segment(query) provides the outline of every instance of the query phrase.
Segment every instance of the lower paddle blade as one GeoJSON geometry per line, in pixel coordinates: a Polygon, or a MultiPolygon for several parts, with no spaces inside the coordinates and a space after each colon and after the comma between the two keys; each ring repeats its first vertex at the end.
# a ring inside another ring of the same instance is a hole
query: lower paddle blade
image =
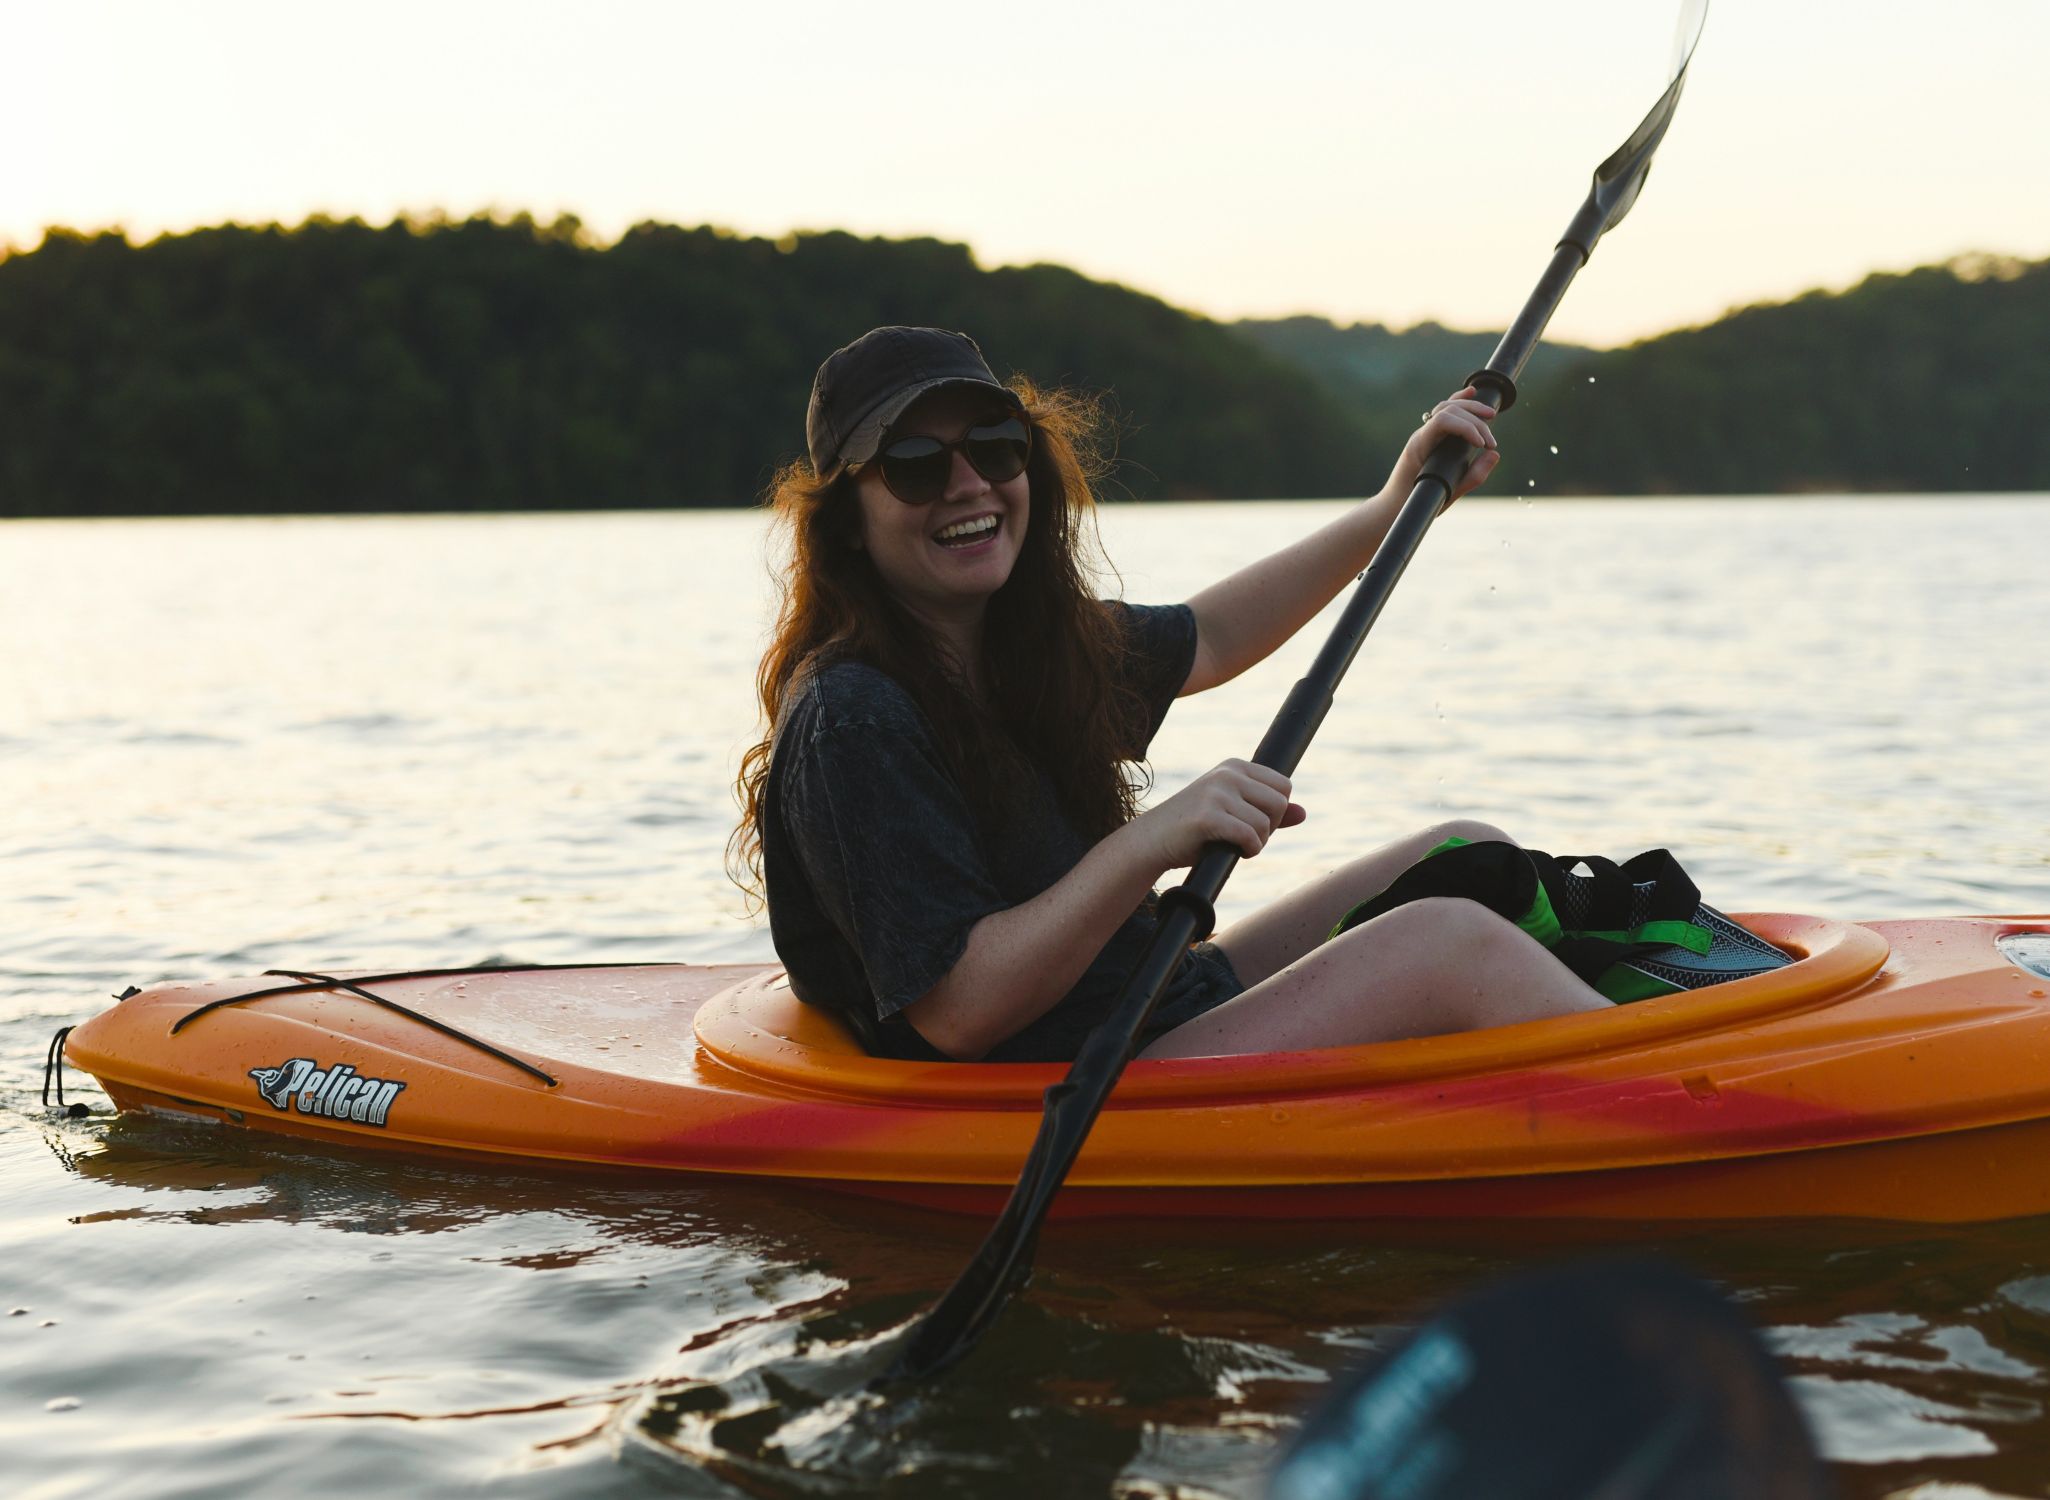
{"type": "Polygon", "coordinates": [[[1309,1421],[1273,1476],[1269,1500],[1590,1500],[1821,1500],[1829,1491],[1804,1421],[1758,1339],[1723,1298],[1677,1271],[1644,1262],[1597,1262],[1525,1275],[1456,1304],[1344,1383],[1309,1421]]]}

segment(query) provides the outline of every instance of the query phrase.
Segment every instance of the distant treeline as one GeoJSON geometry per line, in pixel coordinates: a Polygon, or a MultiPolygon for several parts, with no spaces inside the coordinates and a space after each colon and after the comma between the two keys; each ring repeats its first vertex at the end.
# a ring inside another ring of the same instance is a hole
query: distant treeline
{"type": "Polygon", "coordinates": [[[100,514],[732,505],[754,501],[778,462],[800,455],[810,378],[823,356],[875,324],[916,321],[971,330],[998,369],[1108,394],[1120,461],[1112,493],[1248,496],[1362,493],[1388,455],[1363,452],[1353,417],[1310,376],[1214,322],[1053,265],[983,271],[963,245],[818,233],[774,241],[649,223],[600,249],[570,219],[543,226],[524,218],[377,226],[315,219],[294,229],[222,227],[131,246],[122,236],[49,232],[38,249],[0,261],[0,514],[100,514]]]}
{"type": "MultiPolygon", "coordinates": [[[[1251,497],[1359,494],[1375,487],[1416,414],[1484,358],[1494,338],[1426,325],[1405,333],[1305,318],[1226,326],[1053,265],[981,270],[964,245],[819,233],[769,240],[647,223],[601,248],[571,218],[544,225],[525,218],[367,224],[316,218],[296,228],[227,226],[133,245],[120,235],[50,231],[39,248],[0,259],[0,516],[749,504],[780,461],[799,455],[809,377],[823,354],[877,323],[926,322],[970,330],[1003,372],[1105,394],[1117,442],[1113,494],[1251,497]]],[[[1766,492],[1793,489],[2050,489],[2050,429],[2025,404],[2050,372],[2050,266],[1978,259],[1865,282],[1607,353],[1554,347],[1533,362],[1506,444],[1516,476],[1550,493],[1766,492]]]]}
{"type": "MultiPolygon", "coordinates": [[[[1456,388],[1491,356],[1500,334],[1455,331],[1429,321],[1400,332],[1379,324],[1336,325],[1321,317],[1297,316],[1279,319],[1241,321],[1230,326],[1268,351],[1308,371],[1358,418],[1370,449],[1391,458],[1414,429],[1423,411],[1456,388]]],[[[1525,386],[1551,381],[1592,352],[1583,346],[1546,342],[1535,352],[1522,379],[1525,386]]]]}
{"type": "Polygon", "coordinates": [[[1977,256],[1899,274],[1875,274],[1842,294],[1810,293],[1788,304],[1745,308],[1709,325],[1593,356],[1534,386],[1516,427],[1546,455],[1521,464],[1545,490],[1618,494],[2009,490],[2050,491],[2050,425],[2035,408],[2036,393],[2050,388],[2050,263],[1977,256]]]}

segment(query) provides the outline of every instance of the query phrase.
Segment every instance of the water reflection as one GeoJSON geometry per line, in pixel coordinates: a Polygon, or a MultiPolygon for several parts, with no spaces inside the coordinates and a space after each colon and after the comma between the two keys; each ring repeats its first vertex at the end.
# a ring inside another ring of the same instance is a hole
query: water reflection
{"type": "MultiPolygon", "coordinates": [[[[686,1493],[762,1495],[1094,1492],[1253,1495],[1280,1440],[1330,1376],[1474,1283],[1517,1267],[1630,1244],[1696,1267],[1733,1293],[1770,1333],[1851,1496],[1897,1491],[1922,1463],[1969,1463],[1997,1488],[2050,1461],[2039,1398],[2050,1353],[2050,1225],[2036,1221],[1947,1232],[1895,1226],[1299,1226],[1061,1224],[1049,1231],[1036,1281],[975,1356],[935,1386],[878,1399],[861,1392],[898,1329],[959,1269],[981,1225],[797,1188],[504,1169],[306,1149],[214,1126],[106,1117],[43,1124],[49,1160],[95,1194],[70,1220],[128,1244],[93,1305],[63,1317],[71,1348],[104,1392],[71,1417],[105,1412],[107,1371],[133,1359],[137,1339],[174,1351],[213,1348],[217,1362],[186,1385],[234,1413],[242,1445],[298,1452],[284,1421],[467,1434],[430,1473],[511,1463],[543,1492],[573,1467],[577,1488],[659,1483],[686,1493]],[[178,1307],[137,1298],[146,1283],[180,1288],[178,1307]]],[[[393,1450],[417,1468],[423,1450],[404,1440],[393,1450]]]]}

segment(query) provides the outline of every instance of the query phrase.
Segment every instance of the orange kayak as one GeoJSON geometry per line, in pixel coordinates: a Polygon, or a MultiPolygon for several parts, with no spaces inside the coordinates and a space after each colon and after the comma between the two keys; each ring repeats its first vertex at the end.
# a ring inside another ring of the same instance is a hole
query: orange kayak
{"type": "MultiPolygon", "coordinates": [[[[2050,1211],[2050,916],[1945,918],[1856,925],[1808,916],[1747,914],[1740,921],[1799,960],[1775,972],[1605,1011],[1456,1035],[1306,1052],[1131,1064],[1057,1200],[1056,1213],[1154,1216],[1686,1218],[1833,1216],[1960,1222],[2050,1211]]],[[[1056,1066],[912,1063],[869,1057],[829,1018],[796,1002],[774,967],[648,965],[303,976],[167,985],[135,994],[70,1033],[64,1056],[97,1077],[118,1105],[365,1148],[811,1181],[938,1207],[986,1211],[1000,1204],[1028,1151],[1056,1066]]]]}

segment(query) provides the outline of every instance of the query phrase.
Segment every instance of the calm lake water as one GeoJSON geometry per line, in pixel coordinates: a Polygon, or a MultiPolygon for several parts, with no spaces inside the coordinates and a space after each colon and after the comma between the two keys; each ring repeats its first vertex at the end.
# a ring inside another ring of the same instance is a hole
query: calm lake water
{"type": "MultiPolygon", "coordinates": [[[[343,1156],[107,1113],[62,1120],[37,1102],[45,1042],[128,984],[301,966],[769,958],[721,868],[768,589],[761,518],[715,514],[0,523],[0,1489],[19,1500],[240,1494],[1254,1496],[1278,1444],[1336,1371],[1478,1280],[1595,1248],[1658,1248],[1720,1283],[1770,1332],[1852,1498],[1947,1484],[2050,1494],[2050,1220],[1961,1228],[1828,1224],[1704,1229],[1099,1225],[1050,1230],[1036,1281],[970,1363],[893,1406],[764,1438],[794,1406],[781,1373],[843,1358],[950,1281],[983,1226],[779,1188],[479,1170],[343,1156]]],[[[1368,844],[1441,816],[1474,814],[1557,851],[1677,850],[1719,906],[1872,918],[1942,911],[2050,911],[2050,498],[1463,503],[1437,527],[1367,646],[1296,785],[1311,818],[1234,877],[1225,921],[1368,844]]],[[[1118,508],[1102,527],[1131,599],[1172,600],[1332,513],[1293,503],[1118,508]]],[[[1274,663],[1177,709],[1154,749],[1163,788],[1250,747],[1323,633],[1316,625],[1274,663]]]]}

